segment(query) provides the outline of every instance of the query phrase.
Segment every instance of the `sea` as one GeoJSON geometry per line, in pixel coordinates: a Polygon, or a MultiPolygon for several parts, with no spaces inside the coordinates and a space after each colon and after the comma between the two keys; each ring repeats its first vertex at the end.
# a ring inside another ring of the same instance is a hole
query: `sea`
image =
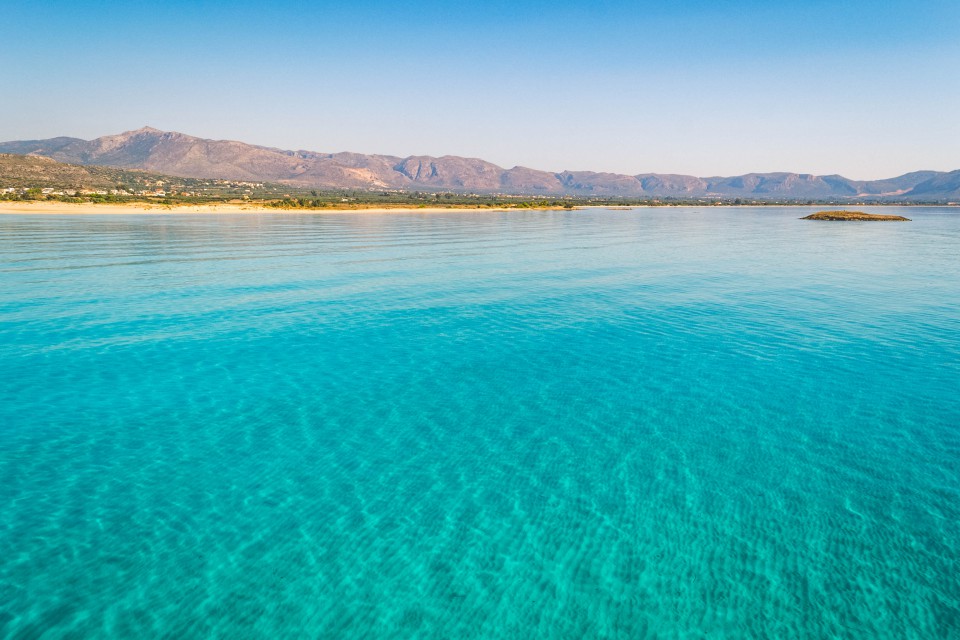
{"type": "Polygon", "coordinates": [[[910,222],[821,222],[800,220],[812,207],[654,207],[610,210],[407,213],[52,215],[0,215],[0,638],[418,638],[617,639],[770,638],[960,639],[960,207],[865,208],[912,218],[910,222]]]}

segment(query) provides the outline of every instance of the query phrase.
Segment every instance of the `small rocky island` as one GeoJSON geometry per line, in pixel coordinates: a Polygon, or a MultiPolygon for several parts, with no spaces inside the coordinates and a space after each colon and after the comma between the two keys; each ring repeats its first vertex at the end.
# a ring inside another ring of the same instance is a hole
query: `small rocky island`
{"type": "Polygon", "coordinates": [[[838,211],[821,211],[802,218],[800,219],[807,220],[842,221],[910,221],[910,219],[901,216],[869,214],[863,212],[840,210],[838,211]]]}

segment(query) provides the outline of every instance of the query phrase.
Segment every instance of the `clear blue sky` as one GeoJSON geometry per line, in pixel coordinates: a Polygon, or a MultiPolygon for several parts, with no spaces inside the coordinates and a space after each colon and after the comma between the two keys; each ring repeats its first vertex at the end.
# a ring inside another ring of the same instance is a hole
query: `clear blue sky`
{"type": "Polygon", "coordinates": [[[5,4],[0,50],[0,140],[70,136],[89,138],[144,126],[281,147],[324,151],[477,156],[507,167],[522,165],[548,170],[585,169],[625,173],[662,172],[714,175],[781,170],[876,178],[922,169],[960,169],[960,0],[848,0],[777,2],[771,0],[536,2],[467,2],[354,0],[350,2],[180,2],[50,1],[42,3],[15,0],[5,4]]]}

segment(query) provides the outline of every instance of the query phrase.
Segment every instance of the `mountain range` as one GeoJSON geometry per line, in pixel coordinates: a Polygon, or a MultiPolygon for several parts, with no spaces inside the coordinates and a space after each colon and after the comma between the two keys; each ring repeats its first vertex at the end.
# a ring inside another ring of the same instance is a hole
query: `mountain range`
{"type": "Polygon", "coordinates": [[[887,198],[931,201],[960,199],[960,172],[919,171],[884,180],[856,181],[837,175],[822,176],[784,172],[751,174],[729,177],[705,177],[650,173],[631,175],[584,171],[551,172],[517,166],[508,170],[481,159],[452,156],[395,156],[284,150],[239,142],[207,139],[147,127],[89,140],[68,137],[0,143],[0,153],[47,157],[64,163],[137,169],[183,177],[272,182],[307,188],[336,189],[445,191],[531,195],[554,195],[646,197],[712,197],[778,200],[800,199],[887,198]]]}

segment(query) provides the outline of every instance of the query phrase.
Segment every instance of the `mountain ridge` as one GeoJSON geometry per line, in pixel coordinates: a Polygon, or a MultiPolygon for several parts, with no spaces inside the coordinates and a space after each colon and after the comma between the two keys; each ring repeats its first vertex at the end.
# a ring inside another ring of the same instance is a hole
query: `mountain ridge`
{"type": "Polygon", "coordinates": [[[679,174],[646,173],[634,175],[587,171],[552,172],[519,166],[507,169],[479,158],[415,155],[405,157],[347,152],[328,153],[304,150],[287,150],[230,140],[214,140],[147,127],[88,140],[63,136],[44,140],[25,140],[0,143],[0,153],[46,157],[65,163],[143,170],[188,178],[267,181],[303,188],[446,191],[560,196],[564,195],[642,197],[740,197],[773,199],[874,198],[960,199],[960,172],[917,171],[881,180],[852,180],[836,174],[823,176],[789,172],[750,173],[738,176],[697,177],[679,174]]]}

